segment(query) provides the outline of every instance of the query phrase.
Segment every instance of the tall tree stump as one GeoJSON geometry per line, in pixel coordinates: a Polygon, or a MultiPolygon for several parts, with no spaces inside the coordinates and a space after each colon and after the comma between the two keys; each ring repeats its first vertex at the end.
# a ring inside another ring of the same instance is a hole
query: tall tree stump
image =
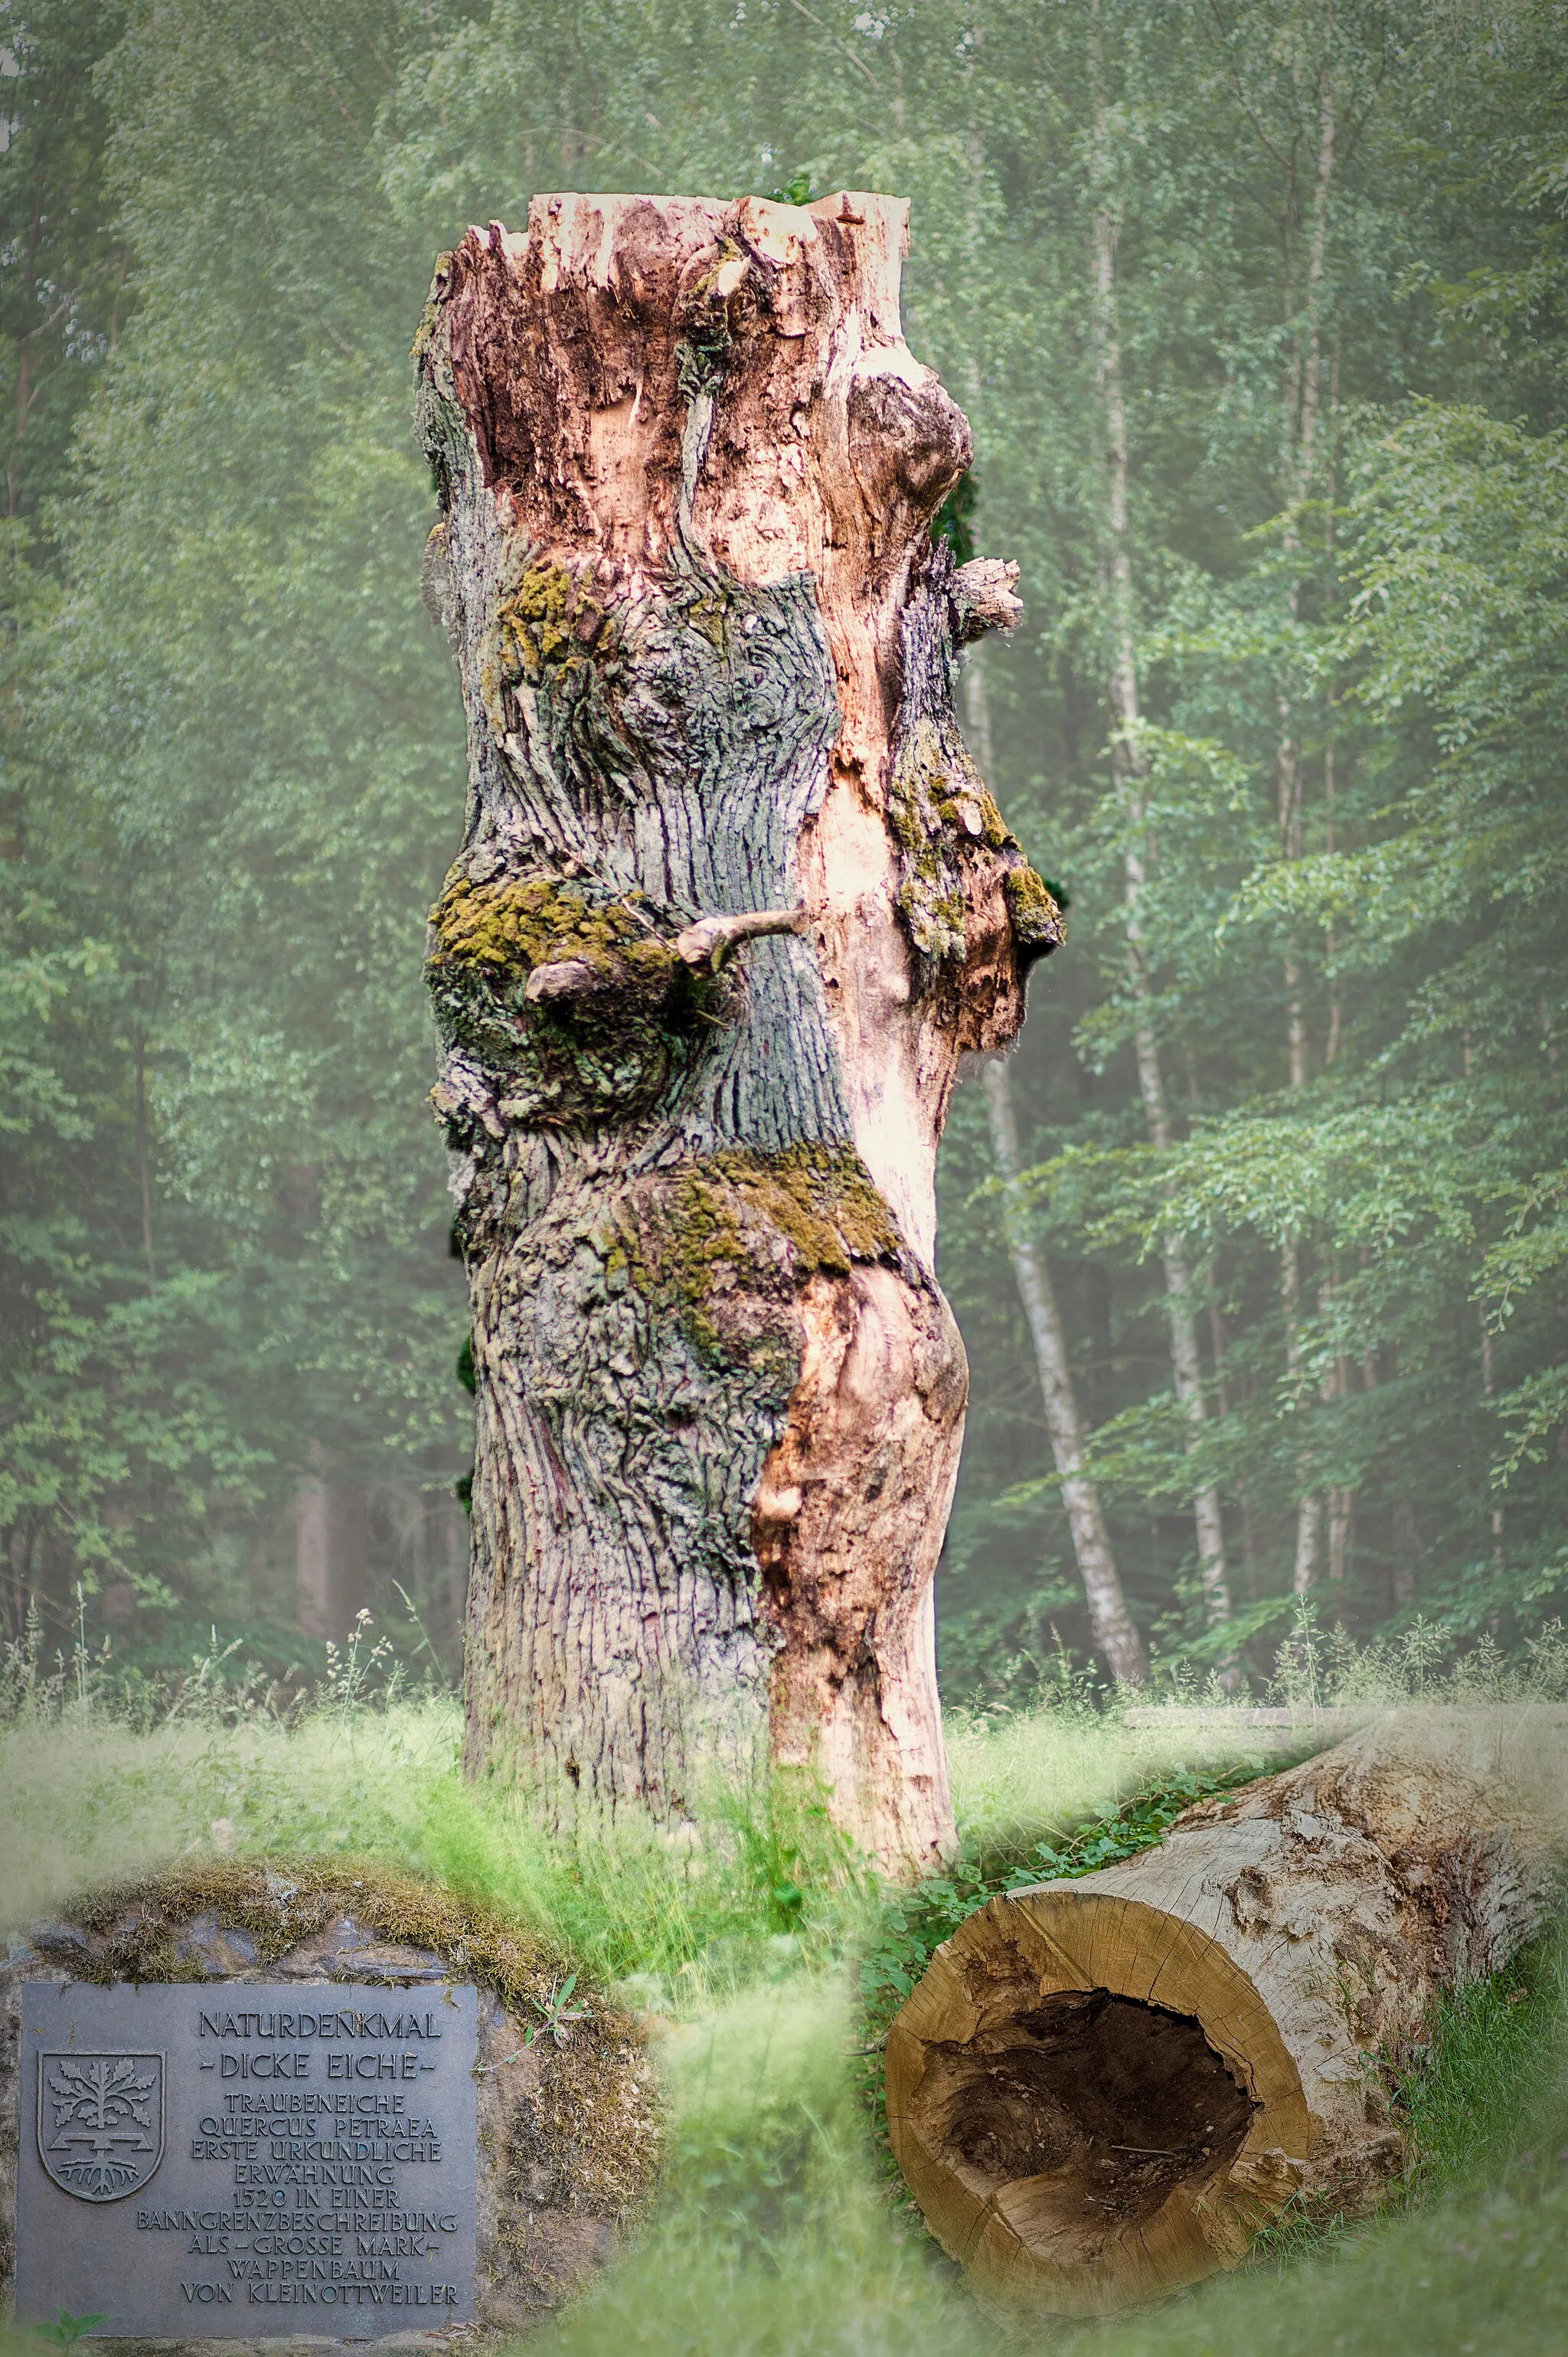
{"type": "Polygon", "coordinates": [[[930,1861],[951,1834],[934,1671],[931,1580],[956,1474],[967,1378],[961,1341],[933,1275],[935,1151],[961,1054],[1010,1040],[1023,1016],[1025,968],[1060,939],[1059,911],[1003,823],[954,724],[957,649],[1017,616],[1012,565],[953,563],[929,526],[972,454],[965,419],[901,339],[897,293],[907,206],[847,193],[811,205],[568,195],[534,199],[525,231],[473,230],[440,264],[416,346],[424,436],[444,511],[428,550],[427,592],[456,653],[468,723],[471,780],[465,843],[434,913],[429,968],[444,1042],[435,1103],[447,1130],[472,1305],[478,1428],[467,1675],[469,1770],[524,1774],[558,1823],[635,1803],[676,1816],[694,1804],[706,1767],[748,1768],[761,1753],[821,1772],[843,1825],[889,1867],[930,1861]]]}
{"type": "Polygon", "coordinates": [[[1297,2191],[1362,2208],[1403,2161],[1403,2136],[1390,2115],[1389,2079],[1426,2030],[1438,1990],[1496,1971],[1540,1921],[1550,1860],[1541,1812],[1501,1770],[1506,1716],[1496,1711],[1365,1733],[1298,1769],[1187,1811],[1156,1848],[1117,1867],[993,1900],[944,1944],[892,2026],[886,2053],[887,2118],[895,2155],[934,2233],[997,2303],[1050,2313],[1097,2314],[1173,2290],[1240,2261],[1255,2233],[1297,2191]]]}

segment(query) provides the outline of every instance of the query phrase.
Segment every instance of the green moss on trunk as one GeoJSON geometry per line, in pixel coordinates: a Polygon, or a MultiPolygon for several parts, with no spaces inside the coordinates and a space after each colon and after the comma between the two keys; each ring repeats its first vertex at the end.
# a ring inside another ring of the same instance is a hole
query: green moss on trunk
{"type": "Polygon", "coordinates": [[[431,914],[432,940],[426,972],[444,1037],[478,1058],[499,1081],[507,1117],[553,1125],[651,1108],[684,1066],[693,1025],[722,1018],[728,986],[688,969],[644,909],[640,893],[615,897],[579,882],[538,875],[478,884],[456,868],[431,914]],[[530,976],[540,967],[571,963],[586,971],[574,996],[532,1005],[525,995],[530,976]]]}
{"type": "Polygon", "coordinates": [[[1004,879],[1004,888],[1021,964],[1026,964],[1059,947],[1066,938],[1066,920],[1061,908],[1046,883],[1034,868],[1025,866],[1010,870],[1004,879]]]}
{"type": "Polygon", "coordinates": [[[801,1145],[771,1156],[731,1149],[663,1177],[652,1189],[628,1189],[617,1203],[603,1245],[608,1265],[650,1298],[677,1316],[699,1352],[710,1361],[778,1351],[783,1332],[768,1321],[749,1329],[724,1314],[736,1297],[788,1306],[812,1275],[847,1275],[855,1263],[907,1263],[905,1246],[892,1214],[855,1152],[801,1145]]]}

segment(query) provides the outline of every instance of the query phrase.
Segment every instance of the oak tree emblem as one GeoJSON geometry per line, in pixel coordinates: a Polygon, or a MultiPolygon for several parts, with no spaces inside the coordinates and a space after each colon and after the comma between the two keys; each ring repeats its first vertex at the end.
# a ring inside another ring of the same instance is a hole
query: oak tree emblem
{"type": "Polygon", "coordinates": [[[64,2190],[85,2201],[102,2202],[121,2199],[145,2185],[160,2164],[164,2142],[164,2056],[160,2053],[45,2052],[38,2056],[38,2146],[45,2171],[64,2190]]]}

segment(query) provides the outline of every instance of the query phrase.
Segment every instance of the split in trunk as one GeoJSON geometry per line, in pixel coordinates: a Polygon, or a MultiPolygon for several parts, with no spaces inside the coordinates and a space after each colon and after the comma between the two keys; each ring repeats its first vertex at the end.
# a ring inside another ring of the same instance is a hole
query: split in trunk
{"type": "Polygon", "coordinates": [[[1403,2136],[1389,2115],[1388,2076],[1425,2032],[1438,1990],[1496,1971],[1538,1923],[1548,1882],[1550,1798],[1538,1776],[1544,1717],[1560,1757],[1563,1714],[1439,1713],[1361,1734],[1312,1762],[1187,1812],[1155,1850],[1079,1880],[1043,1885],[990,1901],[943,1946],[892,2027],[886,2054],[887,2117],[894,2152],[935,2235],[968,2268],[983,2298],[1046,2313],[1101,2313],[1173,2290],[1240,2261],[1255,2233],[1298,2190],[1344,2208],[1364,2207],[1403,2159],[1403,2136]]]}
{"type": "Polygon", "coordinates": [[[536,198],[524,231],[473,231],[440,266],[417,343],[424,432],[444,508],[427,558],[427,594],[456,651],[468,720],[471,782],[465,845],[434,913],[430,971],[445,1045],[434,1101],[447,1127],[473,1310],[477,1435],[467,1674],[468,1771],[521,1773],[557,1824],[634,1803],[680,1816],[711,1765],[744,1773],[764,1754],[822,1774],[843,1826],[891,1868],[931,1861],[952,1830],[935,1684],[931,1580],[956,1473],[967,1378],[960,1338],[933,1277],[935,1151],[961,1053],[1005,1044],[1022,1019],[1025,969],[1060,940],[1059,911],[1010,836],[963,746],[951,706],[956,649],[1017,617],[1014,567],[982,560],[957,569],[928,525],[971,457],[964,417],[901,340],[897,290],[907,207],[883,196],[840,195],[804,209],[758,199],[536,198]]]}

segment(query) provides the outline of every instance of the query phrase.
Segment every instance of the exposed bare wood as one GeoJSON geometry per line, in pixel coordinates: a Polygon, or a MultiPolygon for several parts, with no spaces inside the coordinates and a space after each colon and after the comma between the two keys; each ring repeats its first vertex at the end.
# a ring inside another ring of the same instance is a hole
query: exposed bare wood
{"type": "Polygon", "coordinates": [[[713,1765],[745,1771],[763,1754],[822,1774],[843,1824],[891,1867],[932,1859],[951,1834],[934,1674],[931,1580],[956,1471],[967,1380],[961,1342],[934,1279],[934,1155],[961,1053],[1004,1045],[1022,1020],[1025,969],[1060,939],[1059,910],[1005,828],[959,735],[951,699],[957,648],[1016,619],[1015,568],[990,559],[957,569],[928,527],[971,457],[964,417],[901,339],[897,293],[907,207],[847,192],[813,205],[570,195],[535,199],[524,230],[475,229],[440,266],[418,343],[424,435],[444,498],[424,591],[457,656],[469,726],[471,786],[466,841],[434,916],[430,970],[446,1045],[434,1102],[448,1130],[473,1307],[478,1432],[467,1677],[469,1770],[522,1775],[557,1822],[632,1804],[679,1816],[713,1765]]]}
{"type": "Polygon", "coordinates": [[[1390,2073],[1427,2029],[1439,1990],[1497,1970],[1540,1921],[1558,1818],[1542,1760],[1561,1757],[1563,1713],[1434,1713],[1368,1728],[1312,1762],[1187,1812],[1156,1849],[1079,1880],[1043,1884],[989,1902],[942,1947],[890,2030],[886,2060],[887,2114],[894,2151],[932,2230],[989,2300],[1045,2313],[1102,2313],[1176,2289],[1240,2261],[1256,2233],[1298,2190],[1351,2210],[1367,2205],[1403,2161],[1404,2137],[1389,2107],[1390,2073]]]}

